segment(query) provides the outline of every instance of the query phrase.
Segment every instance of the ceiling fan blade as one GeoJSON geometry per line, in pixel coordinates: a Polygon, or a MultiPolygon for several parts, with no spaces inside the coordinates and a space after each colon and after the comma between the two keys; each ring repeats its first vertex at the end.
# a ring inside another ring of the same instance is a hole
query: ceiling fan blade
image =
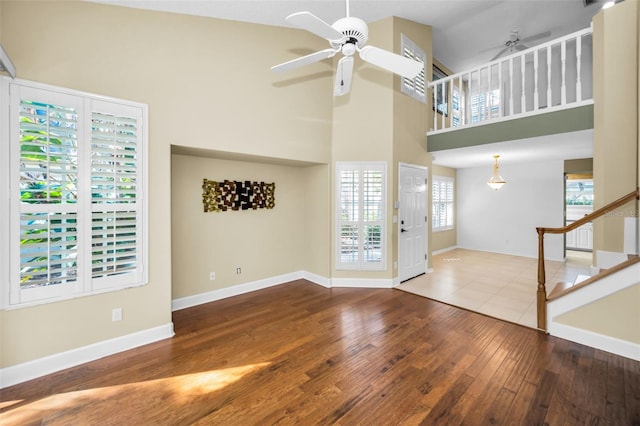
{"type": "Polygon", "coordinates": [[[520,51],[527,50],[529,47],[525,45],[521,44],[517,44],[515,47],[516,50],[520,51]]]}
{"type": "Polygon", "coordinates": [[[520,39],[520,42],[525,43],[547,37],[551,35],[551,31],[546,31],[541,33],[527,37],[520,39]]]}
{"type": "Polygon", "coordinates": [[[353,71],[354,60],[353,56],[345,56],[340,59],[337,68],[336,73],[336,77],[334,87],[334,96],[341,96],[346,94],[350,91],[353,71]]]}
{"type": "Polygon", "coordinates": [[[510,47],[506,47],[503,49],[491,59],[490,58],[490,62],[491,62],[497,59],[505,53],[509,48],[510,47]]]}
{"type": "Polygon", "coordinates": [[[301,57],[270,67],[273,72],[283,72],[320,61],[324,59],[330,58],[334,56],[339,50],[329,48],[324,50],[320,51],[301,57]]]}
{"type": "Polygon", "coordinates": [[[318,36],[326,39],[330,41],[343,41],[347,38],[343,34],[335,29],[330,25],[309,12],[305,11],[303,12],[297,12],[286,17],[286,20],[290,23],[298,27],[306,30],[318,36]]]}
{"type": "Polygon", "coordinates": [[[412,79],[419,75],[424,68],[424,64],[422,63],[382,49],[372,46],[366,46],[359,50],[361,58],[365,61],[382,68],[405,77],[412,79]]]}

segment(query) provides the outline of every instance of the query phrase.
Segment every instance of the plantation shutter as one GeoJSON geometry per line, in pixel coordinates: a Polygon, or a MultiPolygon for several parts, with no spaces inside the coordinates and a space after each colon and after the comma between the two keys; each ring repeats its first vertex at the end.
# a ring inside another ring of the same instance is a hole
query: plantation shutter
{"type": "Polygon", "coordinates": [[[402,77],[401,91],[421,102],[426,104],[426,67],[424,66],[426,63],[426,54],[413,42],[403,34],[401,36],[401,43],[402,55],[405,57],[422,63],[423,67],[418,75],[413,79],[402,77]]]}
{"type": "Polygon", "coordinates": [[[142,271],[142,216],[142,188],[140,176],[142,172],[141,155],[141,111],[134,107],[93,102],[91,117],[91,273],[95,288],[108,287],[125,284],[129,281],[139,281],[142,271]]]}
{"type": "Polygon", "coordinates": [[[78,225],[78,140],[81,129],[79,119],[82,107],[81,99],[71,96],[22,88],[12,91],[11,115],[11,138],[14,144],[13,158],[20,157],[13,164],[16,178],[13,182],[14,194],[19,193],[19,203],[12,203],[12,214],[17,220],[11,230],[12,240],[20,248],[11,252],[11,275],[19,280],[18,291],[10,291],[11,301],[28,301],[66,295],[78,291],[78,254],[79,234],[78,225]]]}
{"type": "Polygon", "coordinates": [[[336,170],[337,189],[336,193],[337,201],[337,259],[336,264],[338,269],[380,270],[385,268],[385,213],[386,169],[385,163],[361,163],[337,163],[336,170]]]}
{"type": "Polygon", "coordinates": [[[453,179],[449,177],[433,176],[432,197],[432,214],[433,218],[432,223],[432,227],[433,231],[439,231],[451,229],[453,228],[453,200],[454,196],[453,179]]]}
{"type": "Polygon", "coordinates": [[[8,208],[0,210],[0,234],[3,238],[0,247],[0,266],[8,271],[7,297],[0,300],[1,307],[52,301],[145,284],[147,277],[145,270],[147,221],[145,193],[147,187],[145,174],[147,134],[147,107],[143,104],[99,96],[37,83],[0,79],[0,111],[7,111],[5,118],[8,125],[0,129],[10,142],[0,146],[0,172],[3,184],[0,191],[8,201],[8,208]]]}

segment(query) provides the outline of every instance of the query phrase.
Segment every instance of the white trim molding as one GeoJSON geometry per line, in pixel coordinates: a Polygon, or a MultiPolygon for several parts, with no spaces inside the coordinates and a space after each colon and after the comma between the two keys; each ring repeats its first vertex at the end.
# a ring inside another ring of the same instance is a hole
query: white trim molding
{"type": "Polygon", "coordinates": [[[378,279],[356,278],[332,278],[331,283],[333,288],[339,287],[362,288],[394,288],[394,279],[378,279]]]}
{"type": "Polygon", "coordinates": [[[444,249],[435,250],[432,252],[432,256],[434,256],[440,254],[457,249],[459,247],[455,246],[449,246],[451,247],[442,248],[444,249]]]}
{"type": "Polygon", "coordinates": [[[640,344],[593,332],[589,330],[582,329],[567,325],[554,322],[552,335],[577,343],[635,360],[640,362],[640,344]]]}
{"type": "Polygon", "coordinates": [[[175,311],[251,292],[287,283],[293,281],[303,279],[326,288],[344,287],[359,288],[393,288],[395,280],[391,279],[336,278],[329,278],[313,273],[306,271],[298,271],[290,273],[224,288],[181,298],[172,300],[172,311],[175,311]]]}
{"type": "Polygon", "coordinates": [[[0,369],[0,388],[4,388],[78,365],[141,346],[170,338],[174,335],[173,322],[164,325],[148,329],[74,349],[0,369]]]}

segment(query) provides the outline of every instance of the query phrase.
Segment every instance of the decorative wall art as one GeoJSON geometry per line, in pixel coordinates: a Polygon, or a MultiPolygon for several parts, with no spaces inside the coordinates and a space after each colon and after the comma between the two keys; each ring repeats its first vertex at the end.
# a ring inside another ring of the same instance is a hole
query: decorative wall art
{"type": "Polygon", "coordinates": [[[255,210],[259,208],[273,209],[275,205],[275,182],[270,183],[251,181],[234,181],[226,180],[219,182],[203,179],[203,197],[204,212],[215,212],[231,210],[235,211],[252,209],[255,210]]]}

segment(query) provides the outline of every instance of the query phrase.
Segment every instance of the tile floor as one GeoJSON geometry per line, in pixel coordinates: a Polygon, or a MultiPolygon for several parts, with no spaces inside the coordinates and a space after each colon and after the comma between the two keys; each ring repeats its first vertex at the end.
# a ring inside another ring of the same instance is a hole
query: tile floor
{"type": "MultiPolygon", "coordinates": [[[[487,315],[537,329],[536,310],[537,268],[537,259],[461,249],[455,249],[433,256],[433,271],[400,284],[397,288],[409,292],[487,315]]],[[[567,262],[545,261],[547,294],[559,282],[569,282],[575,280],[578,275],[589,275],[592,253],[567,251],[567,262]]]]}

